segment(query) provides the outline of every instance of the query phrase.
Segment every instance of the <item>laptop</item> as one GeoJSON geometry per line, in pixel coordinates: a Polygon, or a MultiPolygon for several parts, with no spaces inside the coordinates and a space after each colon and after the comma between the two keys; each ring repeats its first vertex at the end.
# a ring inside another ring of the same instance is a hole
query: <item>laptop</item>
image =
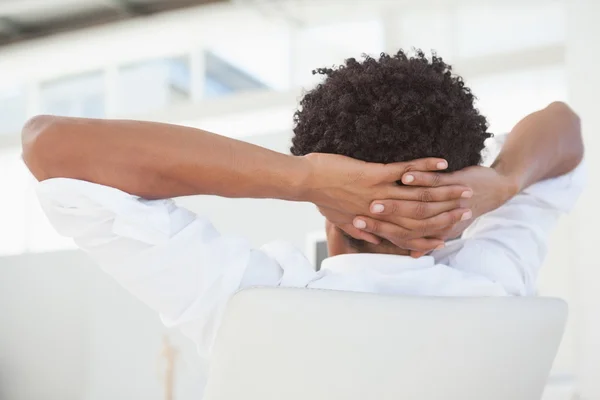
{"type": "Polygon", "coordinates": [[[567,306],[562,300],[545,298],[476,298],[412,297],[320,290],[271,288],[252,288],[237,293],[229,303],[211,355],[211,365],[204,400],[401,400],[531,400],[540,399],[563,333],[567,315],[567,306]]]}

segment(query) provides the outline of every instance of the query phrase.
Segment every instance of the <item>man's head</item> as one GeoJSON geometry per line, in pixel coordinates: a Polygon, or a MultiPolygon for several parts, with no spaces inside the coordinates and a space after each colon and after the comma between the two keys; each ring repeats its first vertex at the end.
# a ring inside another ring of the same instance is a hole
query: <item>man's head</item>
{"type": "MultiPolygon", "coordinates": [[[[435,55],[429,60],[420,50],[412,57],[401,51],[392,56],[382,53],[379,59],[367,57],[361,61],[351,58],[338,68],[319,68],[312,73],[325,75],[325,80],[314,89],[305,94],[294,117],[295,125],[291,151],[295,155],[305,155],[311,153],[328,153],[339,154],[369,162],[388,163],[405,161],[427,157],[439,157],[448,160],[448,172],[479,164],[485,140],[492,136],[487,131],[487,121],[474,106],[475,98],[459,76],[452,75],[451,68],[435,55]]],[[[388,246],[382,246],[374,249],[364,243],[341,235],[328,226],[328,238],[330,242],[344,240],[348,248],[346,252],[357,251],[390,252],[388,246]]]]}

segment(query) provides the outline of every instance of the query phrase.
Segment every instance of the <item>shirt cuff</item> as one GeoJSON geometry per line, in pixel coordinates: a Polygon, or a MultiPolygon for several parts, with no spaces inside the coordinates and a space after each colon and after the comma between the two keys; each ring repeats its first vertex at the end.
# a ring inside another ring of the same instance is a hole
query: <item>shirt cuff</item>
{"type": "Polygon", "coordinates": [[[564,175],[554,178],[545,180],[532,185],[521,193],[527,195],[534,197],[540,201],[562,212],[568,212],[572,210],[585,186],[587,179],[587,168],[584,160],[572,171],[564,175]]]}

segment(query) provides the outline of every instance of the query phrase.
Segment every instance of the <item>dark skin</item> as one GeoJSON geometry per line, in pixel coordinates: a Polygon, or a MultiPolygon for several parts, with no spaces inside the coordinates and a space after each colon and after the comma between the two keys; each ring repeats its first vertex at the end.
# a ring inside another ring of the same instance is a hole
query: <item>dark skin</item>
{"type": "Polygon", "coordinates": [[[376,247],[391,242],[397,255],[411,252],[415,257],[443,245],[445,239],[464,230],[466,221],[496,208],[522,188],[536,181],[569,172],[581,159],[583,150],[577,117],[565,104],[557,103],[550,106],[530,123],[519,123],[511,135],[517,143],[506,143],[506,153],[492,169],[472,168],[450,174],[439,174],[446,166],[445,160],[434,158],[385,165],[364,162],[338,155],[316,154],[299,157],[281,154],[244,142],[187,127],[149,122],[118,120],[103,120],[40,116],[29,121],[23,129],[23,159],[38,180],[62,177],[79,179],[114,187],[135,195],[151,199],[207,194],[235,198],[273,198],[314,203],[330,223],[356,238],[366,240],[376,247]],[[543,142],[557,144],[540,146],[538,142],[544,132],[543,142]],[[403,179],[407,186],[397,186],[398,179],[403,179]],[[376,205],[384,205],[384,210],[378,213],[376,205]],[[412,182],[406,182],[408,175],[415,177],[412,182]]]}
{"type": "MultiPolygon", "coordinates": [[[[297,157],[274,152],[267,149],[193,128],[150,122],[86,119],[40,116],[29,121],[23,129],[23,158],[30,170],[38,180],[62,177],[79,179],[114,187],[132,194],[151,199],[203,194],[235,198],[273,198],[292,201],[312,202],[320,208],[324,215],[350,234],[377,244],[381,240],[373,234],[355,228],[352,223],[355,216],[368,213],[371,202],[377,199],[397,199],[417,203],[424,197],[422,188],[398,186],[396,182],[409,170],[434,171],[446,168],[447,164],[444,159],[434,158],[391,164],[372,164],[339,155],[319,154],[297,157]]],[[[405,248],[427,251],[442,244],[441,238],[423,238],[423,232],[430,233],[454,225],[468,210],[461,207],[458,201],[470,189],[462,184],[427,189],[429,195],[440,202],[436,214],[426,219],[409,209],[381,219],[391,220],[400,216],[409,223],[394,226],[400,241],[405,248]]]]}
{"type": "MultiPolygon", "coordinates": [[[[471,188],[473,195],[461,200],[461,206],[472,211],[472,217],[433,234],[434,236],[446,240],[458,237],[476,218],[499,207],[515,195],[533,184],[543,180],[561,176],[573,170],[583,160],[584,150],[579,118],[567,105],[561,102],[554,102],[545,108],[530,114],[517,123],[508,136],[502,150],[491,167],[474,166],[452,173],[444,173],[425,171],[412,171],[403,175],[402,182],[407,186],[437,188],[446,185],[464,185],[471,188]]],[[[402,222],[397,218],[390,218],[390,221],[383,221],[381,215],[395,215],[397,210],[406,206],[406,202],[390,199],[371,203],[370,214],[356,218],[354,223],[363,226],[363,230],[383,237],[394,243],[395,235],[390,224],[402,222]],[[384,211],[378,212],[382,207],[384,211]]],[[[435,212],[431,210],[432,203],[426,203],[420,211],[422,215],[427,216],[435,212]]],[[[410,254],[417,257],[424,254],[424,252],[414,251],[410,254]]]]}

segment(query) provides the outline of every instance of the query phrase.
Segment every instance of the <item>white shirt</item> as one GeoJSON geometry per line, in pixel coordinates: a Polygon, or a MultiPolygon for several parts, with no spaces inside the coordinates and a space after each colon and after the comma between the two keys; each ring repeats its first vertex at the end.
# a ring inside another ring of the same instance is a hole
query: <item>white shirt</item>
{"type": "Polygon", "coordinates": [[[178,206],[171,200],[148,201],[113,188],[73,179],[51,179],[38,184],[38,194],[46,214],[58,232],[74,239],[76,244],[93,258],[101,268],[137,297],[159,313],[166,326],[177,327],[195,342],[201,355],[208,357],[226,302],[238,289],[255,285],[317,288],[411,295],[472,296],[533,295],[539,268],[547,251],[546,244],[548,236],[561,214],[572,208],[584,185],[584,173],[582,165],[570,174],[533,185],[500,208],[479,218],[460,239],[447,244],[446,248],[419,259],[402,256],[363,254],[344,255],[326,259],[317,273],[301,251],[284,242],[275,242],[254,250],[246,240],[220,234],[207,219],[178,206]]]}

